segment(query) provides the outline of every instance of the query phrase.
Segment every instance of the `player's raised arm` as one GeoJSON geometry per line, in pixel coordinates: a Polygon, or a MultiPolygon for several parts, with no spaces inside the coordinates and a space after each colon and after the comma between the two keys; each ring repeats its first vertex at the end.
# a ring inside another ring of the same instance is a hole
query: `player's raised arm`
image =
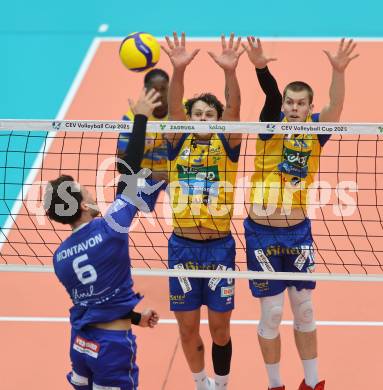
{"type": "MultiPolygon", "coordinates": [[[[173,73],[170,81],[168,95],[168,103],[169,121],[183,121],[187,120],[183,104],[184,88],[184,76],[186,68],[192,61],[198,53],[200,49],[196,49],[191,52],[186,51],[186,40],[184,31],[181,35],[181,39],[180,40],[176,32],[173,32],[173,41],[167,36],[165,37],[167,44],[167,48],[165,45],[161,45],[162,50],[168,55],[173,67],[173,73]]],[[[166,134],[164,137],[173,145],[177,144],[177,143],[183,134],[166,134]]]]}
{"type": "MultiPolygon", "coordinates": [[[[143,157],[145,145],[146,130],[148,117],[152,114],[153,110],[161,104],[159,100],[159,93],[154,90],[147,91],[144,89],[136,103],[128,101],[135,116],[130,141],[125,151],[117,159],[117,169],[121,175],[117,187],[117,194],[124,194],[132,200],[141,200],[137,196],[137,190],[139,173],[142,172],[141,168],[141,164],[143,157]],[[128,180],[130,175],[134,178],[128,180]]],[[[146,211],[145,205],[138,203],[134,205],[139,209],[146,211]]],[[[146,176],[141,176],[145,178],[151,173],[147,170],[146,176]]],[[[161,185],[160,181],[157,185],[161,185]]]]}
{"type": "Polygon", "coordinates": [[[322,109],[319,119],[320,122],[335,122],[339,121],[342,112],[345,95],[345,71],[350,62],[360,55],[358,54],[353,54],[357,44],[351,39],[347,43],[343,37],[340,43],[336,54],[333,54],[326,50],[323,51],[327,55],[332,67],[332,79],[329,92],[330,98],[329,104],[322,109]]]}
{"type": "Polygon", "coordinates": [[[276,80],[270,72],[268,66],[269,62],[276,61],[276,58],[268,57],[264,54],[263,48],[260,39],[253,36],[247,37],[248,45],[244,44],[242,45],[246,51],[249,59],[255,67],[258,81],[265,95],[265,102],[260,115],[260,121],[265,122],[275,122],[280,120],[280,115],[282,103],[282,96],[279,90],[276,80]]]}
{"type": "Polygon", "coordinates": [[[212,52],[207,52],[216,63],[219,66],[223,69],[225,76],[225,93],[226,105],[222,119],[228,121],[238,121],[240,118],[240,110],[241,100],[239,84],[237,79],[236,70],[240,56],[242,55],[244,51],[241,47],[241,38],[239,37],[235,43],[234,37],[234,33],[231,33],[228,43],[224,35],[221,36],[222,53],[219,56],[212,52]]]}
{"type": "Polygon", "coordinates": [[[127,146],[125,151],[121,154],[121,158],[118,159],[117,166],[119,173],[126,174],[130,174],[137,173],[140,169],[141,164],[144,152],[146,131],[146,126],[148,118],[152,113],[155,108],[162,104],[159,100],[160,94],[153,89],[149,91],[143,90],[136,104],[129,100],[129,103],[135,116],[133,125],[133,129],[130,137],[130,141],[127,146]]]}
{"type": "Polygon", "coordinates": [[[186,117],[183,105],[184,87],[184,74],[187,67],[198,53],[200,49],[196,49],[191,52],[186,51],[186,42],[185,33],[181,33],[181,39],[179,39],[177,33],[173,32],[173,42],[167,35],[165,38],[167,43],[167,47],[163,45],[161,46],[164,52],[168,55],[173,67],[173,72],[169,86],[168,99],[169,120],[186,120],[186,117]]]}
{"type": "MultiPolygon", "coordinates": [[[[219,66],[224,70],[225,78],[225,94],[226,106],[221,120],[230,121],[240,121],[240,110],[241,100],[240,89],[237,77],[236,70],[240,56],[242,55],[244,51],[241,47],[241,38],[239,37],[235,43],[234,38],[234,33],[231,33],[228,43],[224,35],[221,36],[222,53],[219,56],[212,52],[207,52],[217,64],[219,66]]],[[[241,143],[242,138],[242,134],[233,134],[225,136],[228,141],[230,146],[233,148],[237,146],[241,143]]]]}

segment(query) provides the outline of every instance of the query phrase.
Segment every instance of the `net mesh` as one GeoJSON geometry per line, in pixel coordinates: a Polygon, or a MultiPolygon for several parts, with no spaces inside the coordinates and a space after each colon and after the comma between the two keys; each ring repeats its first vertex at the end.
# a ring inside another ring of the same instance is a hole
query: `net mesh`
{"type": "MultiPolygon", "coordinates": [[[[103,213],[114,199],[118,175],[115,170],[115,156],[118,130],[97,132],[93,130],[64,132],[60,129],[54,132],[7,130],[0,131],[0,209],[1,241],[0,262],[4,265],[22,265],[26,267],[52,264],[52,255],[58,246],[71,232],[67,226],[54,223],[45,217],[42,200],[46,183],[64,173],[71,175],[94,194],[103,213]]],[[[310,215],[316,255],[315,260],[317,272],[327,274],[329,278],[341,273],[348,274],[383,275],[383,138],[379,134],[378,127],[370,125],[371,134],[333,134],[323,150],[316,180],[318,184],[313,196],[310,215]]],[[[132,268],[167,269],[168,241],[173,229],[171,211],[168,196],[163,191],[159,197],[154,211],[150,213],[138,213],[133,223],[129,237],[132,268]]],[[[254,170],[255,144],[259,128],[249,126],[243,138],[236,182],[231,230],[237,245],[236,268],[240,271],[246,271],[246,250],[243,226],[249,207],[250,180],[254,170]]],[[[262,123],[265,132],[267,125],[262,123]]]]}

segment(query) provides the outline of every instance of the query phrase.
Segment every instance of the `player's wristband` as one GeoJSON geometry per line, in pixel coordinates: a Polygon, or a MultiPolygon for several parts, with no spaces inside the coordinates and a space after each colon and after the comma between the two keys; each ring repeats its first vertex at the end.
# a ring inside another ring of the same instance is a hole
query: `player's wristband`
{"type": "Polygon", "coordinates": [[[141,313],[140,313],[133,311],[131,313],[131,323],[134,325],[139,325],[139,324],[141,320],[141,313]]]}

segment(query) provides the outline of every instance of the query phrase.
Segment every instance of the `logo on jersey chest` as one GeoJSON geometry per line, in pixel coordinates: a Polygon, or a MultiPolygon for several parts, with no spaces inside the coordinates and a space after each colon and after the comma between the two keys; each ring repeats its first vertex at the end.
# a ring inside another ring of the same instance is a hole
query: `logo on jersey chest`
{"type": "Polygon", "coordinates": [[[210,181],[219,181],[220,179],[218,170],[218,166],[214,165],[215,166],[211,166],[203,167],[205,166],[195,167],[190,167],[177,164],[178,178],[182,181],[198,180],[199,181],[205,180],[210,181]]]}
{"type": "MultiPolygon", "coordinates": [[[[307,177],[308,171],[308,162],[311,154],[311,150],[303,151],[301,147],[299,150],[290,148],[284,145],[283,150],[283,161],[278,165],[278,169],[282,172],[287,174],[301,178],[307,177]]],[[[299,142],[304,142],[306,141],[300,138],[299,142]]]]}

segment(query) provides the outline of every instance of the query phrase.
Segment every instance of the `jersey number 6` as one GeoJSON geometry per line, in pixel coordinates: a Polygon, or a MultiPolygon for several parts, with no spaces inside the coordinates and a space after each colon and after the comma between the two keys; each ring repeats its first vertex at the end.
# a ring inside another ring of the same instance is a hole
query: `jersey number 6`
{"type": "Polygon", "coordinates": [[[75,272],[78,278],[82,284],[87,284],[95,282],[97,279],[97,273],[95,269],[92,265],[88,264],[86,265],[80,266],[81,263],[88,260],[89,259],[87,254],[86,254],[79,256],[74,259],[72,264],[75,272]]]}

